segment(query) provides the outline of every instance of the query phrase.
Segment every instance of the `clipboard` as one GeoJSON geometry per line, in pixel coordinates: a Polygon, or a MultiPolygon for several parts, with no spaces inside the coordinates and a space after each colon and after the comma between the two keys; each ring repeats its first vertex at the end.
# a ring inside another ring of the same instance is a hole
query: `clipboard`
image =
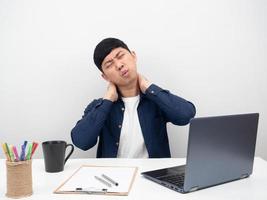
{"type": "Polygon", "coordinates": [[[86,165],[82,165],[68,178],[57,188],[55,190],[53,193],[58,194],[97,194],[108,195],[123,196],[127,196],[131,189],[135,179],[139,167],[117,166],[104,166],[86,165]],[[113,185],[108,187],[95,178],[95,176],[102,177],[103,174],[111,178],[119,184],[117,186],[113,185]],[[83,191],[77,189],[79,188],[90,188],[90,192],[86,189],[83,191]]]}

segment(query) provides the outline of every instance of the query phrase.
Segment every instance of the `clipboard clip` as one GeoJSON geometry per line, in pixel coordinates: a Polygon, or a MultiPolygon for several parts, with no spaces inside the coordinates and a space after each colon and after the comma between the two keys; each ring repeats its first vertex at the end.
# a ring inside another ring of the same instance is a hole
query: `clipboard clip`
{"type": "Polygon", "coordinates": [[[105,194],[107,193],[107,189],[103,188],[103,189],[91,187],[87,188],[76,188],[75,192],[79,192],[87,194],[105,194]]]}

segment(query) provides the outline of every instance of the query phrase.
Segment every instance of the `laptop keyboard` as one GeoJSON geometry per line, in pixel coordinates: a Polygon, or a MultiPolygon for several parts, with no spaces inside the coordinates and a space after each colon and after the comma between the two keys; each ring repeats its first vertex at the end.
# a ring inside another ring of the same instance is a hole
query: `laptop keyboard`
{"type": "Polygon", "coordinates": [[[183,173],[181,174],[177,174],[165,176],[160,177],[159,179],[162,181],[164,181],[170,183],[179,187],[183,187],[184,183],[184,176],[185,174],[183,173]]]}

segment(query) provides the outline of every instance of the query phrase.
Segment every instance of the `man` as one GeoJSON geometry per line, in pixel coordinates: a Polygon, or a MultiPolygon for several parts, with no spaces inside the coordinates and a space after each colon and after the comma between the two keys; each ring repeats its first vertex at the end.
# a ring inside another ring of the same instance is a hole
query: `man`
{"type": "Polygon", "coordinates": [[[88,105],[84,112],[82,119],[78,121],[76,125],[72,130],[71,135],[73,143],[80,149],[87,150],[93,147],[98,142],[97,157],[100,158],[158,158],[171,156],[169,146],[166,123],[171,122],[176,125],[186,125],[195,115],[195,108],[193,104],[180,97],[172,94],[147,80],[145,77],[138,73],[136,63],[137,57],[134,51],[130,51],[127,45],[121,40],[114,38],[106,38],[97,45],[94,52],[94,61],[96,65],[102,73],[102,77],[109,82],[107,90],[103,98],[95,100],[88,105]]]}

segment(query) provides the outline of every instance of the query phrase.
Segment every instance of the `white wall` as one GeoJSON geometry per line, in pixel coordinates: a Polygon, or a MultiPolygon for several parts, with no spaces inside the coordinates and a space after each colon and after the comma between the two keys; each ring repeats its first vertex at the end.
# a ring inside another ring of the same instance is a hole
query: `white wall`
{"type": "MultiPolygon", "coordinates": [[[[267,32],[267,1],[262,0],[230,0],[212,1],[187,0],[175,1],[156,0],[144,1],[139,0],[131,1],[100,1],[77,0],[73,1],[37,0],[26,1],[20,0],[0,0],[0,142],[5,142],[16,144],[22,143],[24,139],[42,142],[46,140],[61,139],[71,142],[70,131],[83,114],[83,110],[91,100],[103,96],[106,88],[106,82],[102,79],[98,70],[94,65],[92,57],[95,45],[103,38],[112,36],[120,38],[126,42],[131,49],[136,51],[138,58],[138,70],[155,83],[171,91],[176,94],[194,102],[197,108],[197,116],[205,116],[253,112],[260,112],[260,119],[257,144],[256,155],[267,159],[267,122],[267,96],[266,92],[267,80],[266,58],[267,42],[266,36],[267,32]]],[[[171,149],[173,157],[184,157],[186,152],[188,127],[179,127],[168,124],[171,149]]],[[[74,157],[95,157],[96,147],[84,153],[76,148],[74,157]]],[[[36,157],[42,157],[41,147],[39,148],[36,157]]],[[[3,158],[2,150],[0,156],[3,158]]]]}

